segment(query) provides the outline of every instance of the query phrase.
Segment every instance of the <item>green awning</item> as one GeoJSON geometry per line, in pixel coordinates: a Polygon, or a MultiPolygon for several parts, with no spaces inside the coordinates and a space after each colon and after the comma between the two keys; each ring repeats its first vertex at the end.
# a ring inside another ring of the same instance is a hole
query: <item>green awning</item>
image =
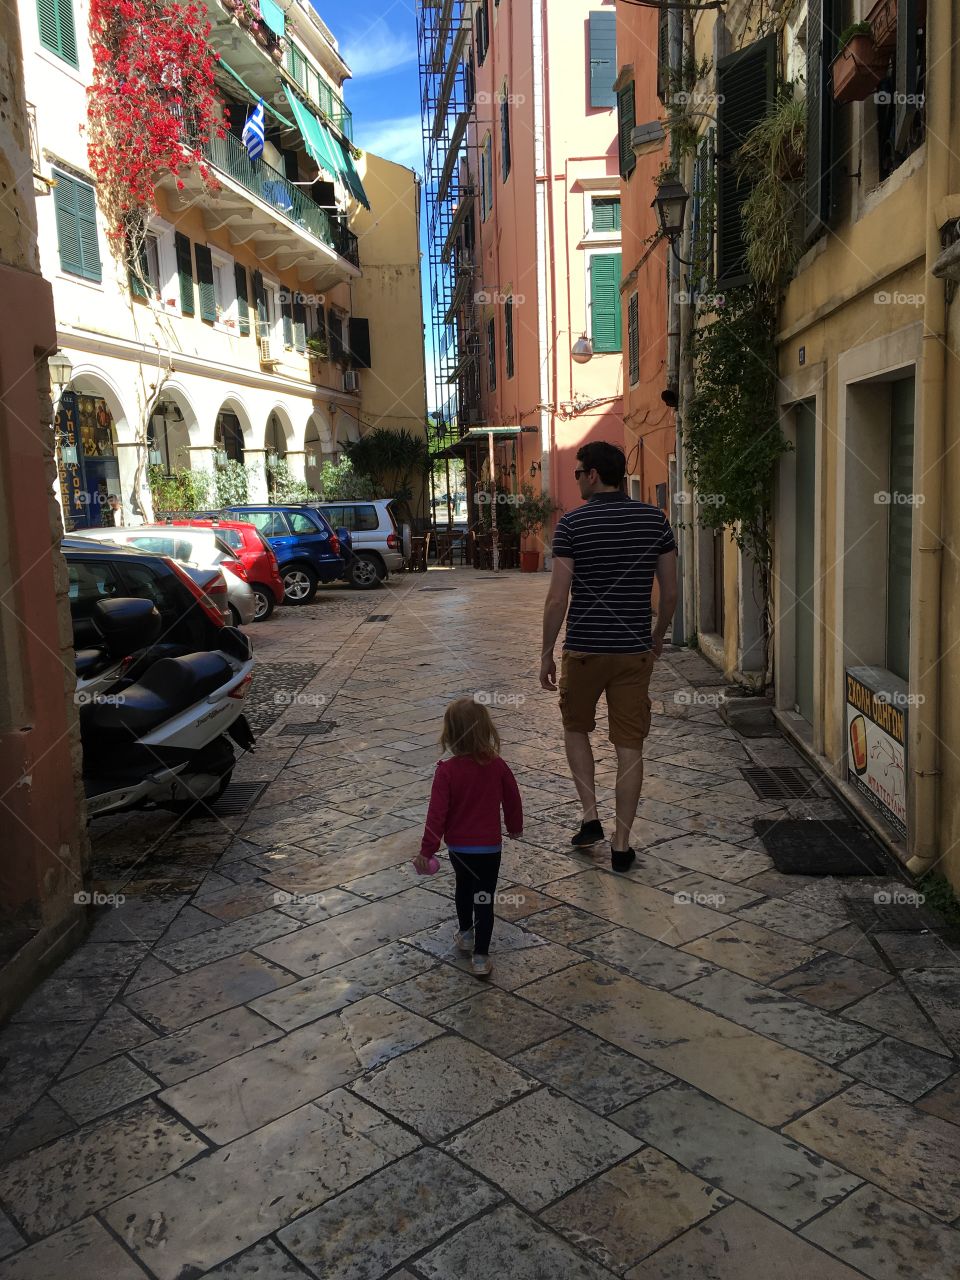
{"type": "MultiPolygon", "coordinates": [[[[219,57],[216,64],[223,69],[244,88],[249,95],[254,105],[259,101],[262,95],[249,86],[245,80],[235,71],[225,59],[219,57]]],[[[279,112],[265,101],[265,110],[287,128],[291,129],[295,127],[294,123],[279,112]]]]}
{"type": "Polygon", "coordinates": [[[284,84],[284,91],[289,102],[308,153],[333,181],[340,177],[339,151],[329,133],[309,108],[284,84]]]}
{"type": "Polygon", "coordinates": [[[353,195],[365,208],[370,209],[370,205],[361,180],[355,166],[349,145],[346,141],[335,140],[331,134],[331,140],[338,149],[342,156],[342,162],[341,173],[343,180],[353,195]]]}
{"type": "Polygon", "coordinates": [[[285,14],[274,0],[260,0],[260,10],[261,18],[273,33],[279,37],[283,37],[285,32],[285,14]]]}

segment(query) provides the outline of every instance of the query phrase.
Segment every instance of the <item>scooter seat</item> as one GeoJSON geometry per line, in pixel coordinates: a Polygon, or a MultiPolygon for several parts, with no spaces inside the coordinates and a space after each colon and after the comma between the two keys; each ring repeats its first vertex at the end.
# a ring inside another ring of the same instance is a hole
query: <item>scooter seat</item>
{"type": "Polygon", "coordinates": [[[81,713],[82,738],[99,748],[108,743],[128,742],[142,736],[228,682],[235,674],[229,663],[218,654],[202,652],[158,661],[143,675],[142,679],[119,692],[85,706],[81,713]]]}
{"type": "Polygon", "coordinates": [[[77,677],[82,677],[91,673],[99,666],[105,663],[107,659],[102,649],[96,648],[83,648],[75,651],[75,669],[77,677]]]}

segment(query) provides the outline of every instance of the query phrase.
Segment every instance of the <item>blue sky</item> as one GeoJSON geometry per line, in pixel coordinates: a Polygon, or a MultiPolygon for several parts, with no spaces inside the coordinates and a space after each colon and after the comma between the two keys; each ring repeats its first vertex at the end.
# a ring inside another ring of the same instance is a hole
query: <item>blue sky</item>
{"type": "MultiPolygon", "coordinates": [[[[344,98],[353,115],[353,135],[356,145],[423,173],[416,17],[413,0],[310,0],[338,42],[340,50],[354,76],[344,84],[344,98]]],[[[432,407],[435,399],[432,371],[432,345],[427,311],[427,406],[432,407]]],[[[421,275],[425,305],[429,296],[428,265],[424,258],[421,275]]]]}

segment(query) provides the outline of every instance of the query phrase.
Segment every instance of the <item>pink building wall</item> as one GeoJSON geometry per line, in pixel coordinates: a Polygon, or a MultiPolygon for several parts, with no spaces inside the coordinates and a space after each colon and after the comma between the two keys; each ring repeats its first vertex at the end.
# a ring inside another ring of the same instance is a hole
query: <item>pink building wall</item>
{"type": "Polygon", "coordinates": [[[550,494],[567,510],[581,503],[574,475],[576,450],[589,439],[605,439],[623,445],[622,352],[598,353],[584,366],[574,363],[570,348],[589,326],[588,256],[596,250],[619,251],[619,234],[600,243],[589,230],[589,195],[619,196],[616,109],[590,107],[588,23],[590,11],[614,12],[614,5],[597,0],[565,0],[562,6],[542,0],[510,0],[510,4],[490,5],[490,43],[484,63],[477,68],[476,147],[490,131],[493,144],[493,210],[483,222],[477,208],[479,281],[488,300],[481,307],[481,385],[487,422],[537,428],[517,441],[517,480],[538,485],[530,466],[543,462],[540,403],[550,404],[547,459],[550,494]],[[511,170],[506,182],[501,179],[500,95],[506,86],[510,110],[511,170]],[[504,297],[515,296],[514,319],[515,375],[508,380],[504,363],[504,297]],[[535,161],[537,64],[542,64],[545,167],[539,178],[535,161]],[[537,187],[545,186],[545,290],[538,287],[537,187]],[[491,392],[487,379],[486,322],[493,315],[497,333],[497,386],[491,392]],[[542,28],[542,59],[535,52],[535,5],[542,28]],[[601,401],[587,411],[570,414],[573,401],[601,401]],[[542,362],[546,362],[547,398],[542,400],[542,362]]]}

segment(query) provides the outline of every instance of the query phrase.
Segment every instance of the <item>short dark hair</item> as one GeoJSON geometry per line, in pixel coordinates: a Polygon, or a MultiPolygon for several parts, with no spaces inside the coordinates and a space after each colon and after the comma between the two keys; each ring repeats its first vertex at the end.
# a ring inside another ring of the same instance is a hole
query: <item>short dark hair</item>
{"type": "Polygon", "coordinates": [[[623,450],[617,446],[604,441],[593,441],[584,445],[578,450],[576,457],[585,471],[596,470],[603,485],[620,486],[626,473],[626,458],[623,450]]]}

